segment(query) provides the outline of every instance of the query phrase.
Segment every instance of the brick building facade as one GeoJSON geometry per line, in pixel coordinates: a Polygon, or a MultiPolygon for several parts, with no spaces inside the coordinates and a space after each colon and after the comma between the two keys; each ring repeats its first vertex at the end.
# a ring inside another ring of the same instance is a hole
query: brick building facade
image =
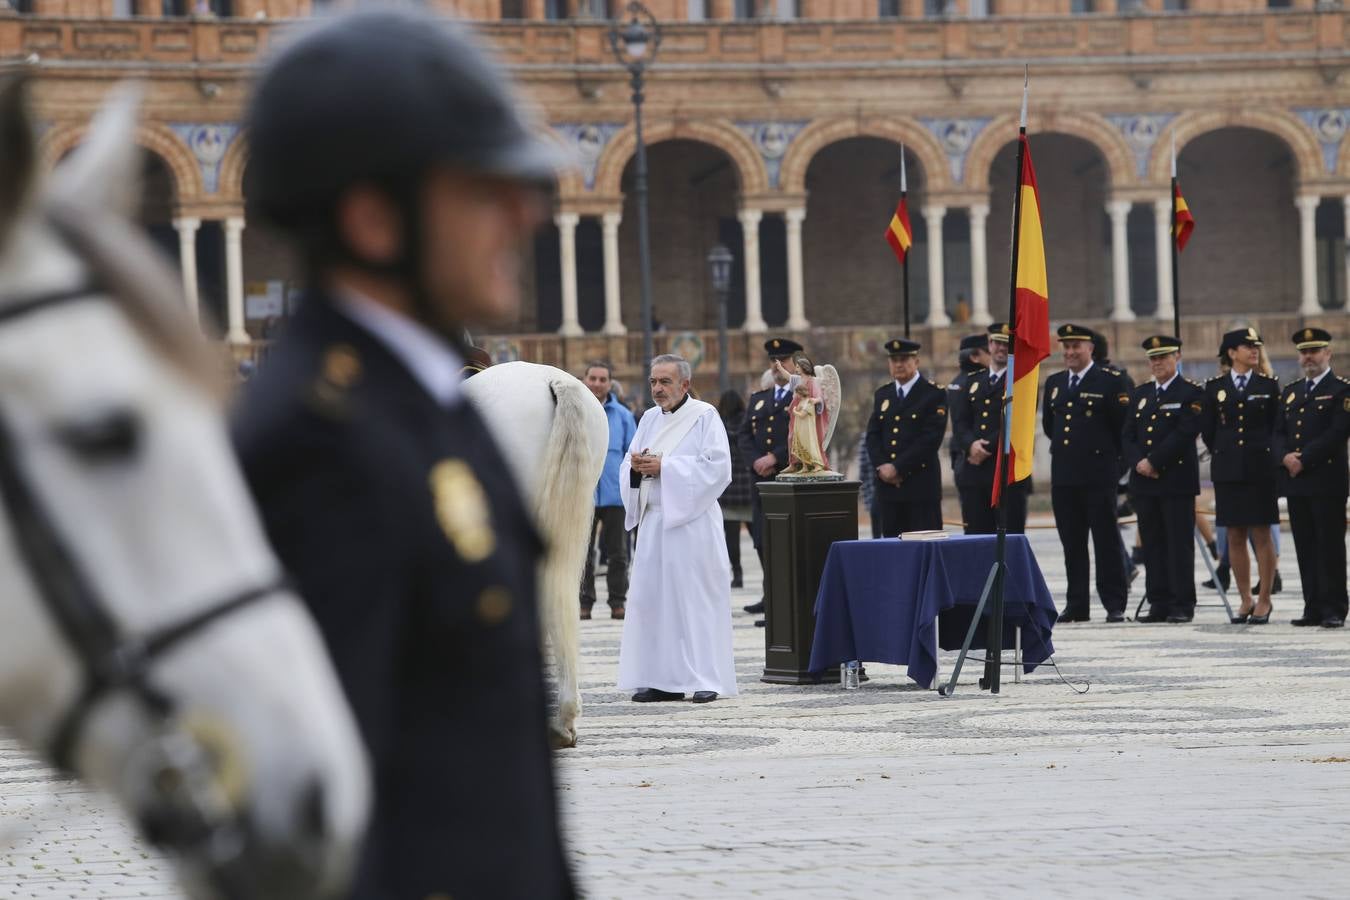
{"type": "MultiPolygon", "coordinates": [[[[1030,135],[1041,187],[1053,316],[1100,323],[1132,362],[1132,343],[1172,316],[1166,232],[1170,140],[1175,136],[1181,182],[1200,226],[1180,263],[1186,339],[1207,347],[1231,320],[1252,321],[1277,338],[1304,321],[1324,322],[1347,338],[1347,221],[1350,217],[1350,14],[1337,3],[1303,0],[887,0],[650,0],[663,31],[659,55],[648,74],[644,119],[649,155],[654,300],[661,348],[674,346],[699,359],[701,380],[714,368],[716,303],[704,259],[718,241],[732,248],[738,266],[729,301],[738,384],[758,371],[757,335],[767,329],[800,332],[813,349],[867,380],[880,371],[878,345],[899,326],[901,274],[881,236],[898,195],[903,142],[915,231],[911,286],[916,332],[945,363],[960,335],[1006,310],[1013,153],[1023,62],[1031,65],[1030,135]]],[[[134,76],[145,82],[146,225],[181,262],[188,296],[215,311],[227,337],[244,347],[295,272],[274,241],[246,221],[242,184],[248,151],[236,124],[255,62],[289,19],[311,14],[309,0],[14,0],[0,10],[0,60],[34,72],[46,157],[54,162],[81,140],[90,114],[114,81],[134,76]]],[[[561,180],[554,223],[536,241],[523,317],[484,339],[494,354],[574,366],[587,356],[610,356],[626,376],[640,354],[638,255],[632,191],[633,113],[627,79],[608,47],[604,0],[461,0],[443,5],[472,20],[512,68],[543,129],[575,150],[582,165],[561,180]]]]}

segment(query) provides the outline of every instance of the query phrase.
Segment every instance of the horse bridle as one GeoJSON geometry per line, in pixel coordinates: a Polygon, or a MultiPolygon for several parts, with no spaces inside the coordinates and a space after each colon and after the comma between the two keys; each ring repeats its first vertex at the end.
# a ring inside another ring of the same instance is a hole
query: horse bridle
{"type": "MultiPolygon", "coordinates": [[[[47,748],[56,766],[74,773],[74,758],[87,718],[111,694],[124,691],[133,694],[157,720],[165,721],[173,714],[172,701],[149,683],[150,670],[158,657],[222,619],[258,601],[280,594],[287,586],[283,578],[237,592],[184,619],[139,637],[123,633],[92,581],[88,579],[23,474],[8,421],[0,407],[0,496],[10,519],[17,546],[53,620],[78,657],[83,671],[83,683],[78,695],[50,734],[47,748]]],[[[99,296],[95,285],[85,284],[76,287],[20,299],[0,307],[0,325],[53,307],[99,296]]]]}

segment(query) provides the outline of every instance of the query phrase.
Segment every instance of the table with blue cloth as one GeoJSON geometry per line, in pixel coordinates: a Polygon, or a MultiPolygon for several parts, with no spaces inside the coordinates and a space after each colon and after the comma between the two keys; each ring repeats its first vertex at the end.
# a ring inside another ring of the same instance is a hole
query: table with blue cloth
{"type": "MultiPolygon", "coordinates": [[[[909,677],[924,687],[933,687],[937,669],[937,647],[959,650],[996,556],[996,536],[976,535],[926,541],[895,539],[840,541],[830,547],[815,604],[816,622],[809,669],[815,673],[851,660],[906,665],[909,677]]],[[[1020,629],[1025,671],[1029,672],[1052,655],[1051,632],[1058,612],[1025,535],[1006,536],[1005,648],[1012,648],[1014,629],[1020,629]]],[[[984,648],[987,628],[983,623],[977,628],[975,647],[984,648]]]]}

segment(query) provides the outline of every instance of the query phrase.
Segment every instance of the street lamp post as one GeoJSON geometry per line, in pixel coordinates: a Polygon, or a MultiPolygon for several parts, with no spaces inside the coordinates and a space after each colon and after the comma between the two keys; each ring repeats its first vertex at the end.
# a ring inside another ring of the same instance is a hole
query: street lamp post
{"type": "Polygon", "coordinates": [[[707,258],[713,287],[718,297],[718,372],[719,400],[730,388],[728,365],[727,307],[732,265],[735,258],[727,247],[719,243],[712,249],[707,258]]]}
{"type": "Polygon", "coordinates": [[[653,356],[653,324],[648,203],[647,165],[642,125],[642,106],[645,69],[654,62],[661,42],[661,31],[656,19],[643,4],[635,0],[625,7],[630,19],[622,28],[617,20],[609,31],[609,42],[617,61],[629,71],[635,115],[636,146],[634,191],[636,195],[638,214],[639,256],[643,350],[642,370],[644,377],[653,356]]]}

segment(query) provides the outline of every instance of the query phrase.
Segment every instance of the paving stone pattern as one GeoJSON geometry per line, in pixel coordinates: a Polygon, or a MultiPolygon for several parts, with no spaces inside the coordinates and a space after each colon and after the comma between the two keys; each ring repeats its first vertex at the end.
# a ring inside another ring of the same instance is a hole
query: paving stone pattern
{"type": "MultiPolygon", "coordinates": [[[[1229,626],[1220,609],[1201,609],[1194,625],[1065,625],[1056,630],[1057,661],[1069,682],[1091,682],[1087,693],[1076,694],[1047,666],[994,697],[976,689],[980,666],[967,666],[957,695],[946,700],[909,682],[900,667],[868,665],[872,680],[853,693],[831,686],[784,687],[760,683],[764,635],[739,608],[759,596],[760,575],[746,543],[746,588],[733,596],[739,697],[710,704],[635,704],[614,688],[621,624],[602,617],[582,624],[584,714],[579,748],[559,754],[562,808],[576,871],[587,896],[598,898],[733,897],[1271,897],[1342,898],[1350,881],[1350,632],[1289,627],[1299,608],[1299,582],[1291,551],[1281,561],[1285,586],[1270,627],[1229,626]]],[[[169,867],[131,833],[108,801],[32,762],[11,743],[0,739],[0,897],[176,897],[169,867]]],[[[1030,536],[1053,593],[1062,601],[1065,574],[1054,530],[1034,530],[1030,536]]],[[[942,654],[948,673],[955,654],[942,654]]]]}

